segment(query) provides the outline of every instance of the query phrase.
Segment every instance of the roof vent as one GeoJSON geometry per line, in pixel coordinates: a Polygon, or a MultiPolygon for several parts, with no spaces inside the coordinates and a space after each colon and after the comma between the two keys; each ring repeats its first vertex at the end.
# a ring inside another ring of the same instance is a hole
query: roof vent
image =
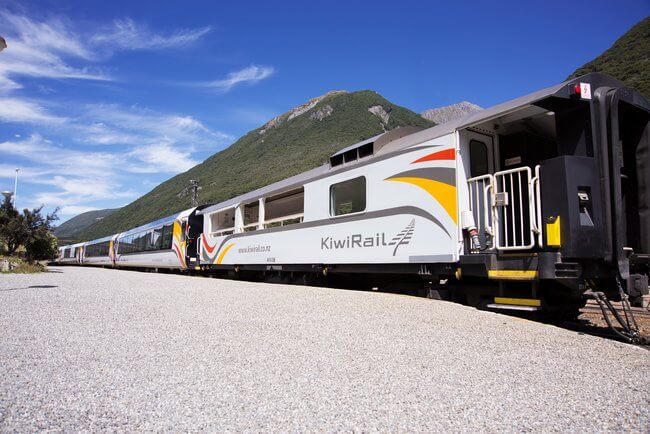
{"type": "Polygon", "coordinates": [[[330,166],[334,167],[349,163],[375,155],[387,144],[398,139],[416,132],[422,130],[421,127],[399,127],[390,131],[370,138],[364,141],[354,144],[343,149],[334,154],[330,158],[330,166]]]}

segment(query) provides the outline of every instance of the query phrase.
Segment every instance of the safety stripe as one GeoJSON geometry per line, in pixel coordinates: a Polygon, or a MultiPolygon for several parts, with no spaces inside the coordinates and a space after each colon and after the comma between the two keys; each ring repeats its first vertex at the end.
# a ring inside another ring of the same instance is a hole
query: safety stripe
{"type": "Polygon", "coordinates": [[[519,280],[533,280],[537,278],[538,274],[537,270],[488,270],[488,278],[491,279],[519,280]]]}
{"type": "Polygon", "coordinates": [[[515,298],[499,297],[495,297],[494,302],[498,304],[515,305],[524,306],[541,307],[541,300],[537,299],[529,299],[515,298]]]}

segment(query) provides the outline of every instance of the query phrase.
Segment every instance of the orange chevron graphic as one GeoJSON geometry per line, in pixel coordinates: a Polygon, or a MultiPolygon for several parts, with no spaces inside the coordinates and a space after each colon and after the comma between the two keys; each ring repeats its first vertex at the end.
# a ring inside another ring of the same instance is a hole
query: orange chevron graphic
{"type": "Polygon", "coordinates": [[[225,256],[231,248],[236,244],[233,243],[231,243],[227,245],[219,255],[216,260],[216,264],[221,264],[223,261],[225,256]]]}
{"type": "Polygon", "coordinates": [[[414,161],[411,164],[429,161],[453,160],[455,160],[455,149],[451,148],[436,152],[429,154],[414,161]]]}
{"type": "Polygon", "coordinates": [[[386,179],[392,181],[403,182],[418,186],[426,191],[437,201],[438,201],[447,212],[454,222],[457,224],[457,208],[456,187],[439,181],[424,178],[408,177],[394,177],[386,179]]]}

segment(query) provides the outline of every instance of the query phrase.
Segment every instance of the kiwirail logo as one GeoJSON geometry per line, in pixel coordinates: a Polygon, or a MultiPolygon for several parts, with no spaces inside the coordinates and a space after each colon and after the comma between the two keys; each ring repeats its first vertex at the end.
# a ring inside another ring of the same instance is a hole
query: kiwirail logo
{"type": "Polygon", "coordinates": [[[395,256],[399,247],[409,244],[413,236],[415,225],[414,218],[406,227],[387,242],[386,232],[376,233],[370,236],[358,233],[349,235],[342,237],[321,237],[321,250],[353,249],[354,248],[372,248],[388,246],[395,246],[392,255],[395,256]]]}

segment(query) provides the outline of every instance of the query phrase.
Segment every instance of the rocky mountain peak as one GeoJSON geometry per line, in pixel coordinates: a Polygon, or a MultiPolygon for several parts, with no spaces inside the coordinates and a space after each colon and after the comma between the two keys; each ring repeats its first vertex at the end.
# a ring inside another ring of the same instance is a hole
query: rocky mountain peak
{"type": "MultiPolygon", "coordinates": [[[[326,98],[337,95],[349,93],[344,90],[335,90],[311,99],[305,103],[294,108],[280,115],[275,117],[262,126],[258,134],[262,134],[286,121],[291,120],[309,111],[315,107],[326,98]]],[[[331,106],[327,106],[313,114],[312,118],[315,119],[320,120],[332,114],[333,110],[331,106]]]]}
{"type": "Polygon", "coordinates": [[[455,104],[443,107],[433,109],[429,109],[421,113],[422,117],[438,124],[445,123],[452,120],[457,119],[472,113],[482,110],[483,108],[475,104],[463,100],[462,102],[455,104]]]}

